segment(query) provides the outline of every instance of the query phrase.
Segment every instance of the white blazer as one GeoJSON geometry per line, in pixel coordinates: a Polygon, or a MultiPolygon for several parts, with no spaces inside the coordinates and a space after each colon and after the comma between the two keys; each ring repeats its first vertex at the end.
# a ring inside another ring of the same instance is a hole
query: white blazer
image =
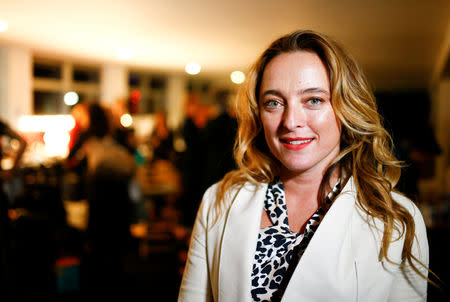
{"type": "MultiPolygon", "coordinates": [[[[383,224],[377,220],[368,222],[365,215],[356,204],[356,194],[353,180],[351,177],[322,221],[297,266],[281,301],[362,301],[367,302],[396,301],[426,301],[427,282],[419,276],[406,264],[403,268],[385,261],[378,261],[383,224]]],[[[188,257],[179,293],[178,302],[200,302],[204,301],[229,302],[251,301],[251,275],[267,184],[257,186],[247,183],[240,189],[229,195],[218,217],[214,208],[217,184],[209,188],[206,192],[198,212],[191,239],[188,257]]],[[[413,246],[413,254],[428,267],[429,255],[425,224],[419,209],[408,199],[393,192],[394,199],[406,208],[414,216],[416,237],[413,246]]],[[[400,263],[404,236],[390,244],[388,255],[393,262],[400,263]]],[[[423,274],[427,275],[427,269],[422,269],[423,274]]],[[[398,238],[398,233],[394,233],[394,238],[398,238]]]]}

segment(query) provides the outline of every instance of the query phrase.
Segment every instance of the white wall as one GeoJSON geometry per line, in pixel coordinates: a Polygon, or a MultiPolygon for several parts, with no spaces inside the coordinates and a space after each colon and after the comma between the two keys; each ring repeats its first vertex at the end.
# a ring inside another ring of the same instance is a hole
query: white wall
{"type": "Polygon", "coordinates": [[[175,129],[180,126],[184,118],[184,106],[183,102],[186,95],[185,87],[186,85],[186,81],[184,77],[180,75],[171,75],[168,77],[167,90],[167,123],[170,129],[175,129]]]}
{"type": "Polygon", "coordinates": [[[30,50],[26,48],[9,46],[0,48],[0,118],[7,121],[13,129],[18,127],[18,120],[21,115],[27,115],[31,114],[33,110],[32,97],[32,54],[30,50]]]}
{"type": "Polygon", "coordinates": [[[128,94],[128,72],[127,68],[123,65],[113,64],[104,64],[101,69],[101,94],[100,98],[101,102],[107,104],[111,104],[119,98],[125,98],[128,94]]]}

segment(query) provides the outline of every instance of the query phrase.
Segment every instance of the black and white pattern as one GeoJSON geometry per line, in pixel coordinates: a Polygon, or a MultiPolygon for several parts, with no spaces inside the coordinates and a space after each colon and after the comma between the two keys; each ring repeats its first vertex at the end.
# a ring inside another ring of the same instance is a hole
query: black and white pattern
{"type": "Polygon", "coordinates": [[[303,254],[320,223],[325,214],[331,205],[334,198],[340,190],[340,182],[337,183],[333,189],[328,195],[324,206],[319,208],[312,216],[308,222],[303,233],[290,232],[283,183],[277,178],[273,183],[269,184],[266,194],[265,203],[265,209],[274,225],[261,229],[258,238],[252,274],[252,287],[251,294],[254,301],[280,301],[293,270],[300,258],[303,254]]]}

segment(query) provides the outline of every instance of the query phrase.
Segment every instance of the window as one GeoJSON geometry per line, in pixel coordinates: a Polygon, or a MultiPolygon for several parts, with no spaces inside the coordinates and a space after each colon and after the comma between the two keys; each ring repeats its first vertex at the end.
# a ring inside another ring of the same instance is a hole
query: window
{"type": "Polygon", "coordinates": [[[36,56],[33,60],[33,102],[34,114],[70,114],[72,107],[64,104],[64,96],[66,92],[73,91],[77,93],[79,97],[79,102],[98,102],[100,93],[100,68],[94,65],[76,64],[69,61],[53,61],[49,59],[36,56]]]}
{"type": "Polygon", "coordinates": [[[82,66],[75,66],[73,69],[73,81],[78,82],[95,83],[99,83],[99,78],[100,78],[99,74],[99,70],[95,68],[86,67],[82,66]]]}
{"type": "Polygon", "coordinates": [[[129,73],[130,105],[130,111],[133,113],[145,114],[152,113],[159,110],[166,110],[166,88],[167,76],[151,72],[132,71],[129,73]],[[138,101],[131,102],[132,96],[137,89],[141,96],[140,100],[138,101]]]}
{"type": "Polygon", "coordinates": [[[61,63],[53,62],[54,63],[48,62],[35,62],[33,66],[33,76],[36,78],[58,79],[61,79],[62,75],[62,70],[61,63]]]}
{"type": "Polygon", "coordinates": [[[37,91],[35,90],[33,94],[34,100],[34,114],[57,114],[68,113],[66,107],[68,107],[64,104],[63,97],[63,92],[43,91],[37,91]]]}

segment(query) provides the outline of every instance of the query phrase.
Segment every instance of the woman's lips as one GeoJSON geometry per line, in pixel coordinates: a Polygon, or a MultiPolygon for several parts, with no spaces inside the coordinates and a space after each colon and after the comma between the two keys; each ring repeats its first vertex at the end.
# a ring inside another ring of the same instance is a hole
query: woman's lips
{"type": "Polygon", "coordinates": [[[304,148],[310,144],[313,140],[313,138],[281,138],[280,140],[281,142],[287,149],[292,150],[299,150],[304,148]]]}

